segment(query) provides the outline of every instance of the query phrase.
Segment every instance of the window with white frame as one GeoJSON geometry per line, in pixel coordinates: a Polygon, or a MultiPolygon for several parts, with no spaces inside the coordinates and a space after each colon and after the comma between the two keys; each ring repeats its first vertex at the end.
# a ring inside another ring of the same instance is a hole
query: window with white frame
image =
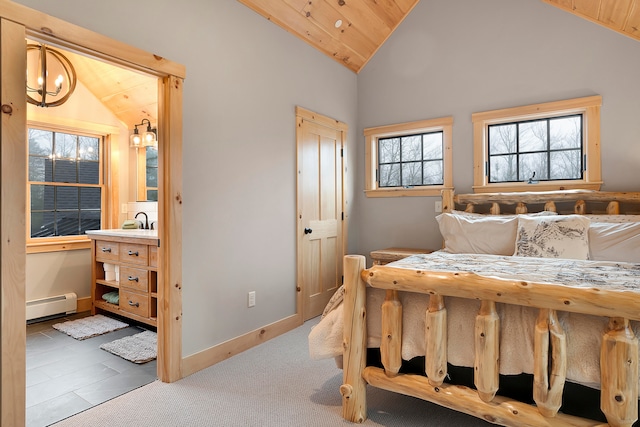
{"type": "Polygon", "coordinates": [[[82,238],[86,240],[85,231],[100,229],[103,218],[104,181],[103,176],[103,155],[104,135],[57,130],[52,128],[36,127],[28,126],[28,178],[27,199],[28,243],[52,243],[82,238]]]}
{"type": "Polygon", "coordinates": [[[441,189],[452,187],[451,144],[453,118],[442,118],[364,129],[366,145],[366,196],[371,197],[418,196],[440,195],[441,189]]]}
{"type": "Polygon", "coordinates": [[[535,185],[536,190],[553,190],[575,188],[599,189],[601,182],[600,153],[600,116],[601,96],[588,97],[478,113],[473,114],[474,132],[474,191],[528,191],[535,185]]]}

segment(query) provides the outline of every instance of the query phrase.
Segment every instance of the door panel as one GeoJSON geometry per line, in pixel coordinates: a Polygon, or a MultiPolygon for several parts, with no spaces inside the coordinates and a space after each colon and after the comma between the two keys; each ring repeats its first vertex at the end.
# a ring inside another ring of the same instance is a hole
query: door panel
{"type": "Polygon", "coordinates": [[[330,125],[338,122],[329,120],[319,123],[313,120],[317,115],[310,117],[298,117],[298,162],[298,287],[302,294],[302,307],[304,321],[321,314],[328,301],[342,283],[343,231],[343,167],[342,154],[344,131],[342,127],[330,125]]]}

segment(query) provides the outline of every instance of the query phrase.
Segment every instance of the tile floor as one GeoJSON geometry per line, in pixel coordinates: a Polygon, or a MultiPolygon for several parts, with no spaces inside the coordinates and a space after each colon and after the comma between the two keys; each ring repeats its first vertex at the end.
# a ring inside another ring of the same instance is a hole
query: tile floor
{"type": "Polygon", "coordinates": [[[90,315],[90,313],[81,313],[27,325],[26,356],[26,427],[47,426],[134,389],[152,382],[156,379],[156,360],[143,364],[135,364],[112,354],[99,348],[100,344],[144,331],[142,327],[134,326],[95,337],[80,341],[73,338],[52,328],[53,324],[90,315]]]}

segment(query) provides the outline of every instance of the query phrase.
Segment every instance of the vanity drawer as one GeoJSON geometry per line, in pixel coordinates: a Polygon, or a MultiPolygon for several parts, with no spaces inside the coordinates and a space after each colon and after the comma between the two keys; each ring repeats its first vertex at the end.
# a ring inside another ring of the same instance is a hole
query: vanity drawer
{"type": "Polygon", "coordinates": [[[142,292],[148,292],[149,288],[148,285],[148,278],[149,274],[147,270],[120,266],[119,281],[121,287],[128,288],[142,292]]]}
{"type": "Polygon", "coordinates": [[[96,260],[117,261],[119,258],[119,243],[115,242],[97,240],[95,248],[96,252],[96,260]]]}
{"type": "Polygon", "coordinates": [[[122,262],[147,266],[148,264],[148,246],[141,244],[120,243],[120,255],[119,260],[122,262]]]}
{"type": "Polygon", "coordinates": [[[125,288],[120,288],[119,295],[119,306],[121,310],[140,316],[145,318],[149,316],[149,301],[148,294],[142,294],[131,291],[125,288]]]}

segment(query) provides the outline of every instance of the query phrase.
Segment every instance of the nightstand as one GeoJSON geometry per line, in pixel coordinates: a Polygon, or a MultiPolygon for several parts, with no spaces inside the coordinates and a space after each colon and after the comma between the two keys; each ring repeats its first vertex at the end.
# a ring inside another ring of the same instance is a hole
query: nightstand
{"type": "Polygon", "coordinates": [[[434,251],[430,249],[400,248],[394,247],[385,249],[376,250],[369,253],[373,261],[373,265],[384,265],[388,263],[402,259],[415,254],[419,254],[430,253],[434,251]]]}

